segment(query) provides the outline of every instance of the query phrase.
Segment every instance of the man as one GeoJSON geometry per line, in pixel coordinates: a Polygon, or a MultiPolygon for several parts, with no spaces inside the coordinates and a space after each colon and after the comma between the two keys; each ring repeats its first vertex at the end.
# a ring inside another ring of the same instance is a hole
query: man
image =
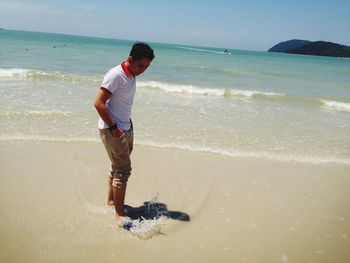
{"type": "Polygon", "coordinates": [[[153,51],[146,43],[135,43],[132,48],[128,60],[109,70],[105,75],[96,99],[94,105],[100,117],[98,124],[100,131],[100,136],[104,144],[111,162],[111,167],[108,185],[108,205],[114,205],[117,216],[121,219],[125,218],[124,204],[127,182],[131,172],[131,164],[130,155],[133,149],[133,128],[131,120],[131,113],[136,87],[136,82],[135,77],[141,74],[148,68],[154,57],[153,51]]]}

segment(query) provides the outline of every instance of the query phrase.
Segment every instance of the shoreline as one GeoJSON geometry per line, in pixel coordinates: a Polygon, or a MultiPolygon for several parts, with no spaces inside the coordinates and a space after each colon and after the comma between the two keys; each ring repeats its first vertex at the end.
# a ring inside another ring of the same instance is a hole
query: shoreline
{"type": "MultiPolygon", "coordinates": [[[[277,153],[257,152],[231,151],[217,148],[203,147],[198,147],[186,145],[166,144],[159,144],[151,142],[141,142],[135,141],[134,145],[138,147],[147,147],[159,149],[167,149],[177,151],[187,151],[196,154],[211,154],[223,157],[247,160],[281,162],[290,163],[288,162],[304,164],[319,165],[350,166],[350,160],[344,159],[315,156],[304,156],[296,154],[292,155],[282,155],[277,153]]],[[[39,137],[35,136],[30,136],[26,137],[20,136],[0,136],[0,143],[9,143],[13,142],[22,143],[59,143],[68,144],[72,143],[83,144],[91,144],[102,145],[101,140],[98,138],[85,139],[57,137],[43,136],[39,137]]]]}
{"type": "Polygon", "coordinates": [[[345,165],[320,165],[229,157],[214,154],[136,145],[132,155],[133,171],[129,181],[125,204],[136,206],[159,195],[159,201],[167,205],[168,209],[190,214],[190,222],[168,221],[161,229],[161,233],[146,240],[139,239],[117,229],[114,224],[114,212],[106,206],[106,187],[109,165],[108,158],[101,143],[71,143],[2,141],[0,153],[1,167],[0,186],[2,223],[0,229],[3,252],[0,259],[5,262],[71,262],[75,261],[126,262],[225,262],[345,262],[350,256],[350,211],[349,207],[350,167],[345,165]]]}

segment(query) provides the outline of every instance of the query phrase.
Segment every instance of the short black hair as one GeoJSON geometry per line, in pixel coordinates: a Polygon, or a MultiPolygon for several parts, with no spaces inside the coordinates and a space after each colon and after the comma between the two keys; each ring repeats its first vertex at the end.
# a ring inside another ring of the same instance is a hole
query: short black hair
{"type": "Polygon", "coordinates": [[[153,60],[155,56],[154,55],[153,49],[148,45],[144,43],[140,42],[136,42],[132,47],[131,52],[130,50],[130,55],[133,59],[135,61],[145,58],[149,59],[151,61],[153,60]]]}

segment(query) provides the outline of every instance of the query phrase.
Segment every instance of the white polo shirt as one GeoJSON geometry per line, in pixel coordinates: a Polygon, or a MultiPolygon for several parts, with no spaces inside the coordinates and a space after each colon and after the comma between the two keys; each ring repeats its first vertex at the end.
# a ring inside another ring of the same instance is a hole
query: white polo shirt
{"type": "MultiPolygon", "coordinates": [[[[132,76],[124,62],[123,63],[109,70],[105,75],[102,83],[100,88],[107,90],[112,96],[106,103],[107,108],[111,114],[113,119],[117,124],[119,128],[126,131],[131,128],[130,117],[136,89],[136,80],[134,76],[132,76]]],[[[103,121],[101,117],[98,122],[98,129],[104,129],[110,127],[103,121]]]]}

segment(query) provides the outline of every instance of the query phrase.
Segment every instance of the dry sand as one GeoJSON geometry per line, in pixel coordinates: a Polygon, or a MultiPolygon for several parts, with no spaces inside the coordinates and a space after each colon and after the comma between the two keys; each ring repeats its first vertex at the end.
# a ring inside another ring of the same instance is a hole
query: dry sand
{"type": "Polygon", "coordinates": [[[12,142],[1,142],[0,159],[0,262],[197,262],[350,262],[350,167],[339,165],[321,165],[254,159],[234,158],[206,153],[195,153],[183,150],[165,149],[136,145],[133,155],[133,173],[129,182],[126,200],[127,205],[137,206],[159,194],[159,201],[167,205],[168,210],[184,212],[190,216],[190,222],[167,220],[159,233],[146,240],[134,236],[116,226],[113,210],[106,206],[106,187],[109,163],[101,143],[12,142]]]}

